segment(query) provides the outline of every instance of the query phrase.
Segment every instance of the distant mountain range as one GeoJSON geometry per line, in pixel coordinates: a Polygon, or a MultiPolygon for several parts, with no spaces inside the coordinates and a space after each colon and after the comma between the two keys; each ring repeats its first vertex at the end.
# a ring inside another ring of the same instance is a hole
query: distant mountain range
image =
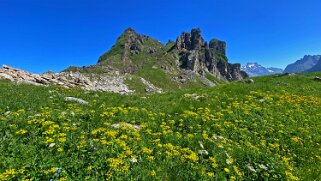
{"type": "Polygon", "coordinates": [[[247,63],[246,66],[242,66],[241,69],[243,71],[244,71],[251,77],[267,75],[282,73],[283,71],[284,70],[279,68],[269,67],[267,68],[257,63],[247,63]]]}
{"type": "Polygon", "coordinates": [[[293,73],[310,72],[316,72],[321,71],[321,55],[305,55],[302,59],[298,60],[294,63],[290,64],[285,68],[284,73],[293,73]]]}
{"type": "Polygon", "coordinates": [[[321,70],[321,55],[305,55],[304,57],[291,64],[288,65],[284,70],[284,72],[282,69],[278,68],[269,67],[267,68],[257,63],[248,63],[244,66],[241,67],[241,70],[245,72],[251,77],[267,75],[273,74],[284,73],[293,73],[314,72],[320,72],[321,70]]]}

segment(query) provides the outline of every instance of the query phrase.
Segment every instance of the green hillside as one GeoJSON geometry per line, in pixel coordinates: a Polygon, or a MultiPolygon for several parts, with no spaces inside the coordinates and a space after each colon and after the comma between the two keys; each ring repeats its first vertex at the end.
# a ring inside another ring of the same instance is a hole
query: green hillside
{"type": "MultiPolygon", "coordinates": [[[[249,84],[241,81],[221,85],[211,88],[199,88],[163,94],[147,95],[122,95],[62,88],[53,86],[45,87],[15,84],[0,79],[0,180],[159,180],[321,180],[321,83],[312,79],[316,76],[321,77],[321,73],[312,73],[282,76],[278,75],[254,78],[254,83],[249,84]],[[68,95],[86,100],[89,104],[64,101],[68,95]]],[[[144,71],[136,74],[145,74],[144,71]]]]}

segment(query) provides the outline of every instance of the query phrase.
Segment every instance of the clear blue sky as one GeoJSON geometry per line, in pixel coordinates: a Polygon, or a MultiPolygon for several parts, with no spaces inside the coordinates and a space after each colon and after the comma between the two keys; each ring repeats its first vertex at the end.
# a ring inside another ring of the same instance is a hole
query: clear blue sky
{"type": "Polygon", "coordinates": [[[100,55],[108,50],[115,42],[118,36],[128,27],[134,28],[137,32],[151,36],[165,43],[170,39],[174,40],[183,31],[188,31],[195,26],[201,28],[203,35],[207,41],[214,37],[226,41],[228,58],[232,62],[238,62],[244,64],[248,62],[258,62],[265,66],[284,67],[307,54],[321,54],[321,0],[122,0],[0,0],[0,64],[6,64],[36,73],[44,72],[48,70],[59,71],[71,65],[83,66],[96,63],[100,55]]]}

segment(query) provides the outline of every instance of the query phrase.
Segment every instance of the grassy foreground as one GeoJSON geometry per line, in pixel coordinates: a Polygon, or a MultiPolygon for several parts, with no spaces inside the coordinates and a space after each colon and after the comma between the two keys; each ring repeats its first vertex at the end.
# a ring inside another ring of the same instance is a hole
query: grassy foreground
{"type": "Polygon", "coordinates": [[[212,88],[192,90],[143,97],[138,95],[126,96],[77,90],[68,90],[56,87],[36,87],[28,85],[17,85],[0,79],[0,180],[170,180],[321,180],[321,82],[314,81],[313,77],[321,73],[280,77],[272,76],[255,78],[255,84],[248,84],[237,82],[212,88]],[[64,101],[65,96],[72,96],[89,101],[88,105],[64,101]],[[128,124],[139,125],[139,130],[128,124]],[[112,126],[117,123],[121,123],[117,129],[112,126]]]}

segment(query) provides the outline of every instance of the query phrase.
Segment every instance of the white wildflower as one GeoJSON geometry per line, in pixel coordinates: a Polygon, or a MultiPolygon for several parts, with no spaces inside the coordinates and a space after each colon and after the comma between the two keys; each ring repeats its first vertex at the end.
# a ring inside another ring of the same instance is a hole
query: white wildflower
{"type": "Polygon", "coordinates": [[[254,167],[249,164],[246,165],[249,170],[256,173],[256,171],[254,167]]]}
{"type": "Polygon", "coordinates": [[[266,166],[262,164],[257,165],[262,169],[264,170],[268,170],[267,166],[266,166]]]}
{"type": "Polygon", "coordinates": [[[130,161],[130,162],[135,163],[139,162],[138,161],[137,158],[132,158],[130,161]]]}
{"type": "Polygon", "coordinates": [[[208,151],[206,150],[198,150],[198,154],[202,155],[205,154],[203,155],[208,155],[208,151]]]}
{"type": "Polygon", "coordinates": [[[199,144],[202,150],[203,149],[204,151],[204,147],[201,141],[199,141],[199,144]]]}

